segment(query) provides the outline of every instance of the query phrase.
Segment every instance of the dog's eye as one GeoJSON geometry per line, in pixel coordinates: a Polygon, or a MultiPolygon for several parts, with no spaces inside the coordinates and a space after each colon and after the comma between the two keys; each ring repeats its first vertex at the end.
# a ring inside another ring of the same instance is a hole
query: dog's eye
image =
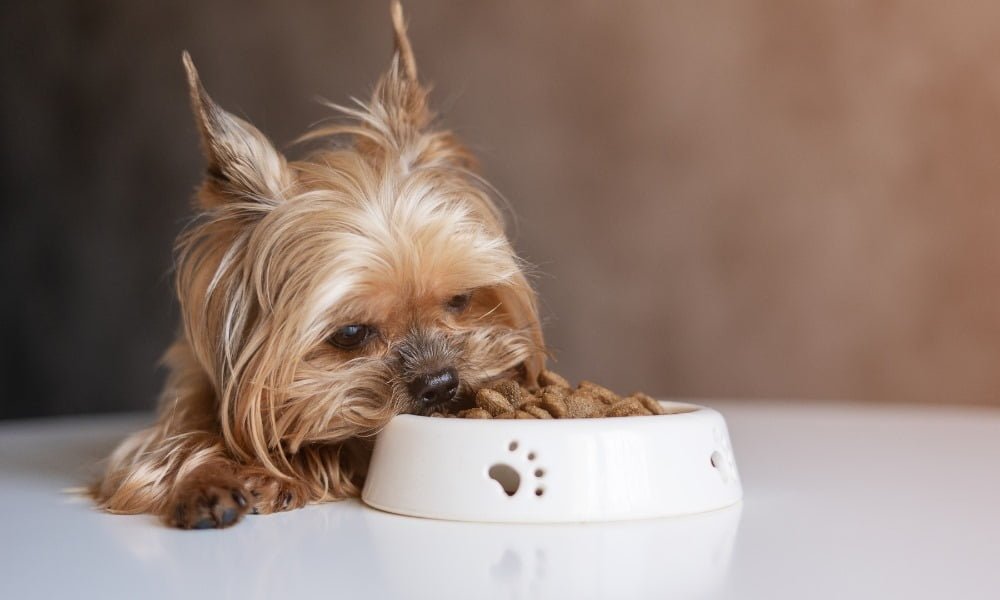
{"type": "Polygon", "coordinates": [[[447,301],[446,306],[449,311],[459,313],[467,309],[471,301],[472,293],[471,292],[453,296],[447,301]]]}
{"type": "Polygon", "coordinates": [[[344,350],[353,350],[359,348],[371,338],[375,332],[374,328],[368,325],[358,324],[352,324],[340,328],[329,338],[329,342],[333,345],[344,350]]]}

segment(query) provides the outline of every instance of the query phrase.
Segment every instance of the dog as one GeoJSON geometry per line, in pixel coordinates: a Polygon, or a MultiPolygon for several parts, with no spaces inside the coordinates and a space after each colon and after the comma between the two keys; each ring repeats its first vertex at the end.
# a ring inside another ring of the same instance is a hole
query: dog
{"type": "Polygon", "coordinates": [[[436,125],[417,68],[399,2],[391,3],[395,50],[369,101],[350,107],[332,105],[342,119],[302,136],[322,146],[301,161],[289,161],[253,125],[223,110],[207,95],[189,54],[183,53],[193,111],[207,164],[204,179],[196,194],[196,219],[178,238],[175,250],[176,288],[183,327],[163,359],[169,371],[155,424],[128,437],[109,457],[104,475],[89,490],[100,507],[113,513],[158,515],[168,526],[187,529],[226,528],[240,521],[245,514],[266,514],[359,495],[375,434],[396,414],[425,414],[467,401],[476,387],[509,376],[534,386],[547,358],[534,292],[506,234],[492,187],[478,174],[475,159],[453,134],[436,125]]]}

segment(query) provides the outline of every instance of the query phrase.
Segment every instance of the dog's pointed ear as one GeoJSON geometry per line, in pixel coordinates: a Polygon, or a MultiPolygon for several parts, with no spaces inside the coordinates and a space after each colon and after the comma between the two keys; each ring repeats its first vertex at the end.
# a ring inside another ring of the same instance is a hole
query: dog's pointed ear
{"type": "Polygon", "coordinates": [[[203,86],[190,55],[185,51],[182,57],[187,76],[193,113],[199,129],[203,151],[207,162],[206,192],[200,195],[201,202],[208,207],[232,201],[257,201],[267,204],[276,204],[284,198],[291,186],[292,177],[286,160],[260,131],[249,123],[223,110],[210,97],[203,86]]]}
{"type": "Polygon", "coordinates": [[[394,57],[397,62],[397,67],[407,79],[417,82],[417,68],[411,44],[406,31],[406,26],[401,3],[397,0],[393,0],[390,8],[393,28],[394,42],[394,57]]]}
{"type": "Polygon", "coordinates": [[[390,8],[393,30],[394,50],[390,68],[376,84],[372,100],[365,111],[352,113],[361,118],[368,132],[356,136],[356,147],[363,153],[387,159],[387,164],[411,166],[439,163],[475,170],[477,161],[449,131],[433,131],[431,125],[433,115],[428,102],[429,91],[417,78],[417,67],[399,0],[392,0],[390,8]]]}
{"type": "Polygon", "coordinates": [[[427,101],[428,93],[418,80],[416,62],[407,32],[402,7],[399,0],[392,0],[390,8],[393,30],[394,50],[390,69],[379,82],[375,91],[375,100],[392,113],[394,125],[401,130],[396,133],[418,132],[424,129],[430,122],[431,116],[427,101]]]}

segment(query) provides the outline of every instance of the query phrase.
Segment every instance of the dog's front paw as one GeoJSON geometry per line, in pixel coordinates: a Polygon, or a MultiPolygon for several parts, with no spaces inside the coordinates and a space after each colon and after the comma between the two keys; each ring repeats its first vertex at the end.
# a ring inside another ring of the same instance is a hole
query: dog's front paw
{"type": "Polygon", "coordinates": [[[300,508],[306,504],[308,499],[308,490],[302,485],[287,481],[281,481],[269,475],[259,475],[248,478],[247,486],[251,493],[252,514],[267,514],[300,508]]]}
{"type": "Polygon", "coordinates": [[[170,526],[185,529],[211,529],[228,527],[238,522],[250,509],[247,494],[242,483],[231,475],[222,473],[193,476],[181,483],[174,493],[164,513],[164,518],[170,526]]]}

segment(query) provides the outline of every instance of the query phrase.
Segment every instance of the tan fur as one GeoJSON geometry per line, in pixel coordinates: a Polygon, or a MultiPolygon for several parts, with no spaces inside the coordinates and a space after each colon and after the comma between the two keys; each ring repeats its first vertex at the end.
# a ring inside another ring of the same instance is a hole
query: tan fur
{"type": "Polygon", "coordinates": [[[514,374],[530,385],[543,368],[545,355],[533,292],[506,237],[490,189],[473,170],[473,159],[450,133],[433,127],[425,89],[416,79],[416,67],[398,2],[391,7],[396,47],[388,72],[381,77],[369,102],[341,110],[344,122],[308,133],[303,139],[323,141],[323,147],[302,161],[288,162],[256,128],[219,108],[205,91],[189,55],[184,55],[194,111],[208,165],[206,178],[198,193],[198,220],[178,239],[176,284],[184,328],[165,358],[170,371],[156,424],[127,438],[110,457],[106,472],[92,492],[101,507],[116,513],[154,513],[178,527],[228,526],[249,510],[265,513],[359,494],[372,437],[397,413],[421,411],[407,391],[407,347],[418,342],[434,348],[436,360],[456,368],[464,395],[487,381],[514,374]],[[377,327],[378,337],[358,352],[338,349],[327,341],[340,326],[364,323],[377,327]],[[447,307],[450,297],[473,291],[470,307],[457,314],[447,307]]]}

